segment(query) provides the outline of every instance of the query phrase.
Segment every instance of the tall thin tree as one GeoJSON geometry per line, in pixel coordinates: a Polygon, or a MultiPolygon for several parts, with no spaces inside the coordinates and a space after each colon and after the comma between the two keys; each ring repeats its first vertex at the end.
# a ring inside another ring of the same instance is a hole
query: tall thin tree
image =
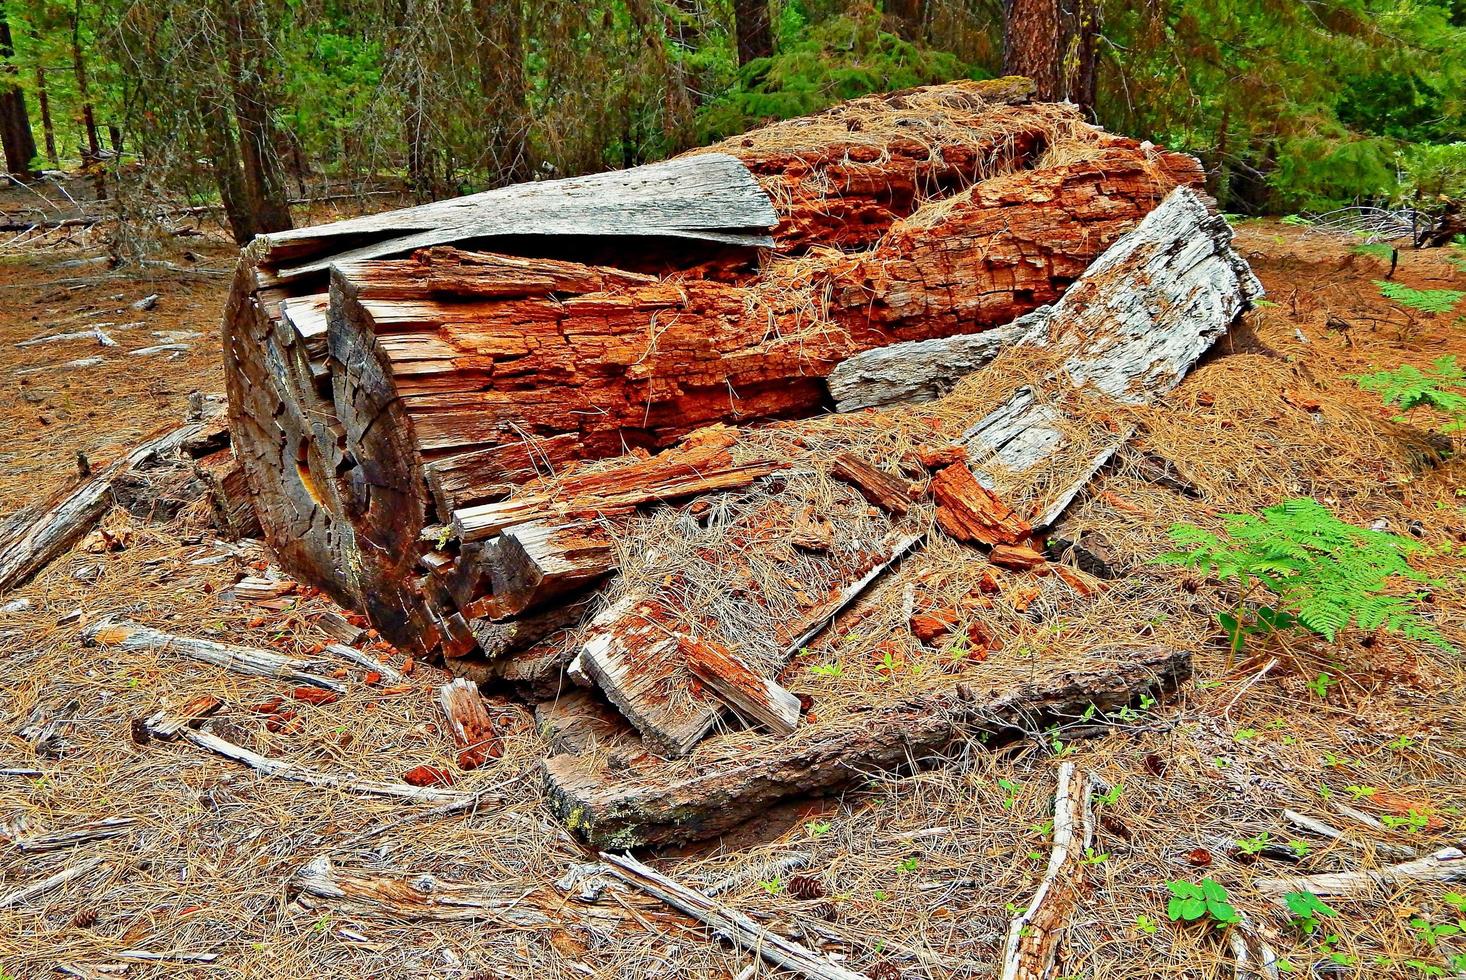
{"type": "Polygon", "coordinates": [[[770,0],[734,0],[733,6],[734,10],[736,45],[739,65],[745,65],[758,58],[769,57],[773,52],[773,40],[770,19],[770,0]]]}
{"type": "Polygon", "coordinates": [[[1047,101],[1071,101],[1087,110],[1093,106],[1096,87],[1096,39],[1099,35],[1099,0],[1005,0],[1004,49],[1003,69],[1006,74],[1027,76],[1035,82],[1038,98],[1047,101]]]}
{"type": "Polygon", "coordinates": [[[15,50],[4,2],[0,0],[0,144],[3,148],[7,173],[21,180],[28,180],[35,176],[31,163],[37,155],[37,149],[30,123],[23,92],[18,84],[18,70],[14,62],[15,50]]]}

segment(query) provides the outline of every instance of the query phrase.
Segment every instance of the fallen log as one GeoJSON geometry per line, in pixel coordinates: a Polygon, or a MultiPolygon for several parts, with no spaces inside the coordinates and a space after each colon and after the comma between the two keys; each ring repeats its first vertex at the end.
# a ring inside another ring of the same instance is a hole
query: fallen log
{"type": "Polygon", "coordinates": [[[1466,853],[1455,847],[1447,847],[1424,857],[1372,871],[1361,870],[1291,877],[1266,878],[1254,882],[1258,890],[1279,905],[1285,905],[1286,895],[1296,892],[1308,892],[1323,898],[1356,898],[1366,895],[1374,889],[1423,882],[1453,882],[1466,880],[1466,853]]]}
{"type": "Polygon", "coordinates": [[[317,899],[348,916],[384,918],[396,921],[473,921],[527,928],[549,928],[560,924],[527,896],[522,888],[512,884],[468,884],[443,880],[428,874],[390,875],[379,872],[353,872],[340,869],[324,854],[298,869],[289,881],[291,890],[317,899]]]}
{"type": "Polygon", "coordinates": [[[658,168],[582,180],[565,200],[544,204],[555,182],[263,239],[242,261],[226,316],[226,354],[236,441],[267,540],[291,574],[366,612],[387,638],[419,653],[463,654],[474,647],[474,617],[437,593],[449,574],[422,577],[420,565],[433,545],[458,564],[460,547],[536,517],[496,524],[518,487],[579,460],[663,447],[707,423],[808,415],[822,410],[824,375],[852,353],[906,339],[976,332],[1057,298],[1107,244],[1129,229],[1173,186],[1200,182],[1195,161],[1093,129],[1069,107],[1027,105],[1017,84],[957,83],[850,103],[802,125],[781,124],[658,168]],[[642,233],[641,217],[669,220],[667,202],[701,194],[709,173],[755,196],[718,210],[701,200],[683,217],[723,251],[660,252],[643,237],[634,249],[613,245],[606,236],[642,233]],[[553,258],[516,256],[513,234],[493,238],[494,255],[445,246],[483,247],[465,213],[509,202],[519,211],[503,226],[511,231],[541,219],[547,237],[575,230],[553,258]],[[619,230],[625,211],[603,192],[629,183],[661,186],[662,197],[619,230]],[[761,265],[747,246],[748,215],[762,208],[781,259],[761,265]],[[1063,145],[1071,162],[1047,164],[1041,153],[1063,145]],[[442,545],[423,534],[438,524],[452,528],[442,545]],[[809,250],[832,241],[851,252],[809,250]]]}
{"type": "Polygon", "coordinates": [[[985,734],[1002,738],[1041,729],[1051,718],[1079,716],[1093,705],[1100,711],[1115,710],[1145,695],[1163,695],[1190,675],[1190,656],[1181,650],[1123,646],[1092,651],[1092,665],[1072,670],[1053,670],[995,688],[961,684],[895,704],[854,709],[842,717],[803,727],[792,737],[744,736],[744,744],[726,755],[697,759],[695,765],[664,761],[622,744],[614,770],[604,768],[604,756],[558,753],[543,764],[552,809],[575,834],[595,846],[621,848],[686,841],[715,836],[761,813],[767,806],[788,796],[831,792],[869,774],[932,761],[952,742],[985,734]]]}

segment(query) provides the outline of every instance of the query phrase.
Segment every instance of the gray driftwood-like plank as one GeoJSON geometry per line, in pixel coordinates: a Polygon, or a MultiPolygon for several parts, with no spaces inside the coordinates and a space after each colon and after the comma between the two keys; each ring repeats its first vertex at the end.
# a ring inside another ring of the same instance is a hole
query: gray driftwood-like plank
{"type": "Polygon", "coordinates": [[[88,874],[103,865],[103,858],[93,857],[67,867],[43,879],[19,888],[0,896],[0,909],[22,905],[51,892],[72,880],[88,874]]]}
{"type": "Polygon", "coordinates": [[[238,673],[256,676],[272,677],[340,692],[345,690],[343,683],[317,674],[320,664],[287,657],[271,651],[172,634],[120,619],[104,618],[83,628],[82,637],[84,644],[95,646],[114,646],[128,651],[151,650],[171,653],[238,673]]]}
{"type": "Polygon", "coordinates": [[[63,830],[32,835],[14,841],[16,849],[25,853],[40,853],[64,849],[124,835],[130,832],[139,822],[135,817],[109,817],[83,823],[63,830]]]}
{"type": "MultiPolygon", "coordinates": [[[[1170,391],[1264,289],[1231,244],[1231,231],[1223,217],[1211,213],[1198,193],[1179,187],[1129,232],[1102,254],[1052,307],[1041,309],[995,331],[987,341],[981,335],[894,345],[851,358],[833,372],[829,385],[841,410],[934,397],[950,389],[956,381],[1013,345],[1039,346],[1065,356],[1054,380],[1126,404],[1145,404],[1170,391]]],[[[1069,442],[1060,411],[1030,386],[1019,386],[989,415],[973,423],[962,436],[974,472],[984,485],[993,486],[993,472],[1022,475],[1060,453],[1069,442]]],[[[1047,527],[1129,437],[1125,430],[1094,449],[1033,508],[1033,524],[1047,527]]]]}
{"type": "Polygon", "coordinates": [[[185,443],[205,430],[207,422],[196,422],[179,427],[144,443],[110,466],[60,498],[26,527],[16,529],[8,539],[0,542],[0,594],[23,584],[77,542],[105,515],[112,505],[112,487],[117,478],[153,459],[176,453],[185,443]]]}
{"type": "Polygon", "coordinates": [[[1000,738],[1037,731],[1052,718],[1077,716],[1093,705],[1101,711],[1117,710],[1145,693],[1168,694],[1191,673],[1190,655],[1184,651],[1153,647],[1121,646],[1092,650],[1091,663],[1068,670],[1052,669],[995,688],[964,684],[897,703],[852,710],[845,717],[802,727],[792,736],[760,736],[730,757],[697,759],[694,766],[650,760],[608,771],[589,759],[570,754],[553,755],[543,765],[552,808],[576,834],[597,847],[617,849],[714,837],[763,812],[770,804],[787,797],[833,791],[877,771],[892,771],[939,756],[952,742],[986,733],[1000,738]]]}
{"type": "Polygon", "coordinates": [[[443,880],[429,874],[415,874],[349,871],[339,868],[324,854],[301,867],[291,878],[291,889],[327,903],[346,915],[405,921],[476,921],[528,928],[544,928],[558,924],[522,888],[510,883],[469,884],[443,880]]]}
{"type": "Polygon", "coordinates": [[[772,248],[770,232],[778,220],[771,203],[743,162],[727,154],[708,153],[613,172],[556,180],[520,184],[412,208],[264,236],[254,248],[276,268],[271,275],[261,275],[262,284],[282,283],[325,271],[332,263],[405,254],[416,249],[466,240],[530,235],[686,238],[721,244],[772,248]]]}

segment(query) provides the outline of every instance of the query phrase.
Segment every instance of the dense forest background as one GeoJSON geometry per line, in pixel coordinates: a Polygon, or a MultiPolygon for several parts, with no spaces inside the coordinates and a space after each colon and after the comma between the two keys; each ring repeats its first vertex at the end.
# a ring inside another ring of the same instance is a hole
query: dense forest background
{"type": "Polygon", "coordinates": [[[0,0],[0,129],[10,173],[25,179],[46,168],[87,167],[119,205],[181,196],[194,206],[221,206],[237,240],[291,224],[291,203],[327,195],[370,193],[395,179],[423,200],[539,177],[564,176],[651,161],[773,119],[806,113],[863,93],[960,78],[1022,72],[1038,81],[1040,96],[1075,100],[1108,128],[1193,152],[1206,163],[1211,189],[1226,210],[1256,214],[1462,195],[1466,182],[1466,0],[1006,0],[400,0],[0,0]]]}

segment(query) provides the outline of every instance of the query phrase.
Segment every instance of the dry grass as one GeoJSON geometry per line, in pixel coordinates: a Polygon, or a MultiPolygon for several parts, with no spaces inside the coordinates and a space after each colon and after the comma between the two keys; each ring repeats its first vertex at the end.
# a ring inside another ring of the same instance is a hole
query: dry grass
{"type": "MultiPolygon", "coordinates": [[[[1105,534],[1128,573],[1088,600],[1058,578],[1005,575],[991,606],[962,607],[1002,643],[963,673],[978,680],[1044,672],[1115,639],[1179,644],[1196,655],[1196,679],[1175,704],[1135,712],[1097,738],[1077,739],[1077,726],[994,753],[975,741],[956,747],[954,765],[910,777],[873,777],[838,800],[806,803],[768,819],[753,833],[664,856],[657,864],[686,881],[705,883],[799,850],[839,911],[831,922],[757,874],[723,897],[772,928],[795,931],[862,971],[890,961],[908,978],[992,977],[1010,903],[1022,906],[1041,877],[1056,755],[1064,755],[1121,789],[1108,805],[1061,969],[1070,977],[1230,977],[1230,952],[1215,932],[1165,922],[1166,880],[1215,877],[1300,971],[1331,966],[1328,949],[1353,962],[1337,975],[1405,978],[1466,949],[1458,936],[1433,949],[1416,938],[1408,920],[1455,921],[1439,887],[1392,889],[1337,905],[1330,946],[1298,932],[1251,887],[1255,879],[1292,870],[1287,861],[1234,859],[1229,842],[1260,834],[1308,845],[1297,865],[1308,871],[1388,864],[1379,842],[1430,849],[1460,837],[1466,796],[1461,658],[1392,639],[1352,636],[1332,648],[1298,638],[1263,647],[1229,671],[1212,616],[1228,598],[1216,587],[1150,564],[1174,521],[1215,526],[1220,516],[1311,493],[1360,525],[1382,518],[1434,545],[1465,540],[1460,464],[1420,466],[1412,437],[1345,380],[1346,374],[1460,351],[1460,324],[1422,317],[1408,331],[1368,282],[1382,271],[1338,246],[1272,223],[1248,226],[1239,238],[1278,305],[1251,315],[1262,345],[1213,357],[1160,405],[1134,413],[1142,447],[1176,460],[1205,495],[1196,500],[1152,485],[1124,460],[1077,503],[1068,531],[1105,534]],[[1389,817],[1390,793],[1438,819],[1438,829],[1380,831],[1351,821],[1333,806],[1354,796],[1374,786],[1356,805],[1389,817]],[[1287,806],[1332,823],[1360,850],[1291,831],[1280,813],[1287,806]],[[1028,616],[1014,614],[1012,592],[1038,588],[1028,616]],[[1333,680],[1323,698],[1308,686],[1323,671],[1333,680]],[[1274,655],[1280,664],[1250,687],[1247,682],[1274,655]],[[1187,856],[1200,846],[1211,856],[1204,869],[1187,856]],[[1352,326],[1328,331],[1329,315],[1352,326]]],[[[453,745],[437,727],[433,669],[419,665],[409,691],[389,696],[350,670],[348,695],[334,705],[299,705],[300,731],[271,733],[251,707],[289,689],[152,654],[79,648],[76,624],[55,624],[73,608],[92,616],[119,611],[165,629],[302,652],[320,643],[317,597],[278,613],[226,600],[227,586],[267,556],[215,546],[196,512],[169,526],[113,518],[138,536],[126,552],[67,557],[19,592],[33,610],[0,616],[0,765],[41,768],[43,778],[4,777],[3,826],[19,836],[114,814],[141,818],[133,834],[68,852],[25,854],[0,843],[0,893],[91,855],[106,858],[104,869],[23,907],[0,910],[0,965],[14,978],[48,977],[58,963],[108,963],[123,949],[220,954],[212,967],[134,963],[127,976],[731,978],[757,960],[629,896],[622,929],[590,931],[574,907],[563,909],[564,930],[526,931],[490,921],[437,925],[344,916],[292,899],[285,884],[301,863],[327,850],[344,867],[516,884],[553,897],[552,882],[586,855],[544,811],[535,767],[545,747],[527,719],[494,766],[460,776],[459,787],[500,797],[473,815],[420,821],[363,840],[363,831],[409,814],[410,806],[270,780],[184,745],[132,744],[129,722],[174,699],[209,692],[226,700],[220,732],[259,751],[331,771],[385,779],[423,762],[453,769],[453,745]],[[62,759],[36,759],[12,732],[33,705],[82,702],[62,759]],[[91,586],[71,577],[78,564],[102,562],[104,575],[91,586]],[[75,913],[92,910],[95,925],[72,925],[75,913]]],[[[11,435],[1,491],[6,512],[65,483],[76,447],[101,456],[182,413],[183,393],[217,377],[206,343],[167,369],[168,404],[155,404],[125,358],[84,379],[42,374],[52,410],[23,400],[13,379],[0,397],[11,435]],[[37,411],[67,412],[51,426],[33,421],[37,411]]],[[[952,651],[917,647],[904,626],[905,585],[915,604],[960,604],[982,565],[951,542],[938,541],[789,673],[824,712],[932,683],[952,651]],[[885,642],[901,667],[892,672],[870,654],[885,642]],[[809,665],[842,663],[839,679],[809,672],[809,665]]],[[[859,439],[838,422],[802,426],[803,446],[779,428],[762,435],[769,446],[823,456],[854,443],[889,468],[918,445],[950,440],[995,391],[975,382],[942,404],[893,420],[871,413],[859,439]]],[[[10,346],[74,310],[37,302],[45,269],[16,268],[0,332],[6,373],[62,355],[10,346]]],[[[1434,556],[1432,572],[1451,581],[1428,607],[1442,633],[1466,649],[1460,555],[1434,556]]],[[[211,331],[223,288],[163,285],[160,313],[211,331]]],[[[1398,278],[1418,287],[1444,286],[1451,272],[1440,255],[1405,252],[1398,278]]],[[[123,291],[100,284],[74,305],[123,291]]]]}

